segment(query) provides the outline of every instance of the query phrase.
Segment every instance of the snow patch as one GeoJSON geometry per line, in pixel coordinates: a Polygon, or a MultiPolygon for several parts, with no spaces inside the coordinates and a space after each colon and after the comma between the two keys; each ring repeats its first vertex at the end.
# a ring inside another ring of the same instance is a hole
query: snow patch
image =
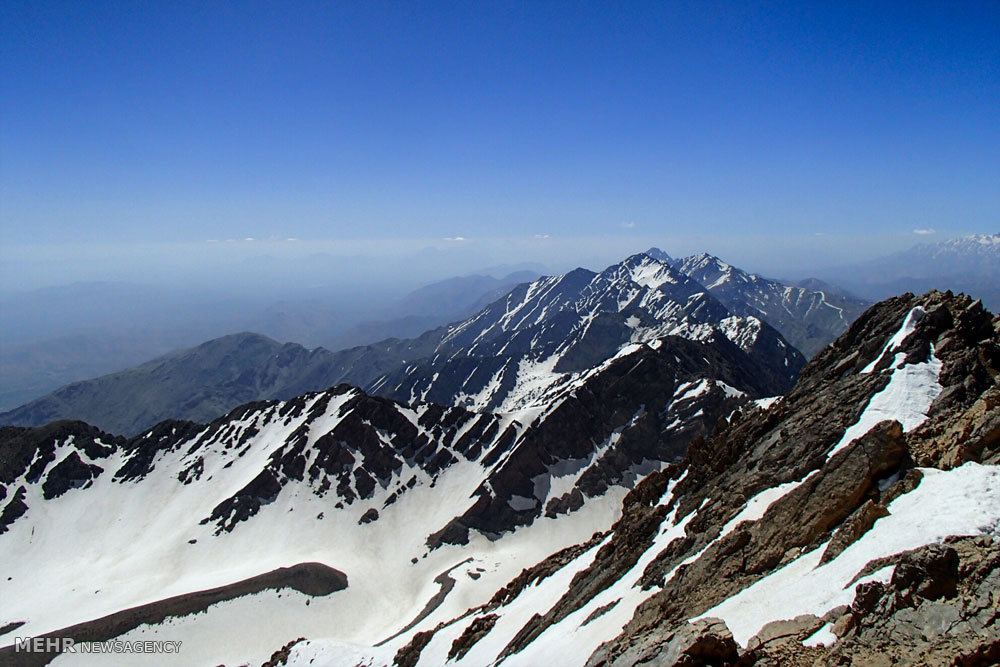
{"type": "MultiPolygon", "coordinates": [[[[910,310],[905,319],[901,327],[889,340],[881,353],[869,364],[861,371],[861,374],[870,374],[885,355],[894,352],[915,329],[917,324],[926,313],[922,307],[917,306],[910,310]]],[[[898,358],[894,366],[900,362],[898,358]]]]}
{"type": "Polygon", "coordinates": [[[839,442],[828,454],[828,458],[848,446],[851,442],[867,433],[870,429],[883,420],[895,420],[900,422],[904,431],[912,430],[924,422],[931,405],[943,389],[938,380],[942,364],[934,354],[934,349],[931,345],[930,357],[928,361],[904,366],[893,370],[889,384],[881,391],[873,396],[856,423],[848,428],[839,442]]]}
{"type": "Polygon", "coordinates": [[[1000,466],[986,466],[970,462],[954,470],[920,469],[924,476],[918,488],[893,500],[889,507],[890,515],[879,519],[867,533],[827,564],[820,565],[819,561],[828,543],[805,554],[709,610],[697,618],[718,617],[724,620],[738,643],[745,647],[749,639],[769,622],[793,618],[801,614],[813,614],[821,617],[834,607],[853,602],[855,585],[871,581],[888,581],[894,567],[885,567],[851,585],[852,579],[872,561],[943,540],[946,536],[986,534],[1000,518],[1000,466]]]}

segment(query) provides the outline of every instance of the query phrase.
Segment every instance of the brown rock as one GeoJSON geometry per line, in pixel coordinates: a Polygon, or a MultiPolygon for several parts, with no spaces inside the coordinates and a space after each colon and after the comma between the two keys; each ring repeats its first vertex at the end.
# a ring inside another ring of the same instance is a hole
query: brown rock
{"type": "Polygon", "coordinates": [[[889,515],[889,511],[884,507],[869,500],[846,519],[834,534],[828,546],[821,557],[820,564],[824,564],[832,560],[871,529],[876,520],[889,515]]]}
{"type": "Polygon", "coordinates": [[[799,642],[807,638],[821,628],[827,622],[811,614],[803,614],[791,620],[779,620],[768,623],[753,637],[748,642],[747,648],[753,650],[770,643],[785,639],[793,639],[799,642]]]}

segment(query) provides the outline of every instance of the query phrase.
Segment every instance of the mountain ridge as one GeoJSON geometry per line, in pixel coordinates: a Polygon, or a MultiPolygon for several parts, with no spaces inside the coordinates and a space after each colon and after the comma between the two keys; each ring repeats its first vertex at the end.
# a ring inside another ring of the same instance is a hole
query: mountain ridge
{"type": "Polygon", "coordinates": [[[849,295],[838,289],[832,291],[815,281],[804,284],[790,284],[766,278],[737,268],[708,253],[703,253],[689,257],[669,260],[672,267],[702,284],[734,314],[758,317],[768,322],[809,359],[843,332],[871,303],[849,295]]]}
{"type": "Polygon", "coordinates": [[[240,338],[225,337],[148,362],[134,369],[70,385],[0,416],[0,422],[34,426],[59,418],[80,418],[111,431],[133,436],[164,418],[208,421],[245,401],[288,397],[346,382],[375,393],[411,402],[421,400],[486,409],[512,409],[526,406],[617,353],[624,345],[674,333],[696,338],[710,336],[713,326],[721,326],[728,336],[739,337],[764,372],[777,374],[782,368],[789,387],[804,359],[786,345],[775,331],[755,318],[732,319],[725,307],[694,282],[640,253],[599,273],[580,268],[566,274],[525,283],[462,322],[428,331],[414,339],[387,339],[375,344],[331,352],[321,347],[310,350],[293,343],[283,345],[249,333],[240,338]],[[512,320],[506,309],[532,312],[538,321],[512,320]]]}
{"type": "MultiPolygon", "coordinates": [[[[370,397],[347,385],[283,401],[250,402],[208,425],[167,421],[128,441],[77,423],[0,429],[1,550],[20,552],[0,590],[10,605],[0,623],[34,636],[191,591],[212,590],[296,563],[317,562],[345,574],[347,587],[331,593],[268,589],[168,622],[190,662],[260,662],[272,653],[290,664],[457,665],[630,664],[698,655],[721,664],[769,664],[872,657],[889,648],[905,665],[925,658],[986,655],[999,635],[989,618],[1000,561],[993,533],[1000,518],[1000,321],[968,297],[934,293],[898,297],[871,308],[804,368],[794,389],[776,401],[752,401],[769,392],[737,343],[668,336],[628,347],[541,408],[501,415],[370,397]],[[919,628],[943,616],[982,624],[984,636],[961,624],[923,636],[919,628]],[[49,593],[19,594],[40,576],[51,582],[49,593]],[[113,584],[140,577],[143,591],[113,584]],[[729,355],[731,369],[709,355],[729,355]]],[[[130,629],[122,639],[152,638],[164,625],[130,629]]]]}

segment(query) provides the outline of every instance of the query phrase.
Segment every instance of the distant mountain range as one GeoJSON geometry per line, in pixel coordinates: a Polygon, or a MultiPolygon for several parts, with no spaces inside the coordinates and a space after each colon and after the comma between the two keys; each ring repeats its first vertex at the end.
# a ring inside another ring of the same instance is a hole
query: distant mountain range
{"type": "Polygon", "coordinates": [[[867,298],[879,299],[909,291],[919,293],[934,289],[965,293],[982,300],[988,308],[1000,309],[1000,234],[975,234],[932,243],[919,244],[909,249],[869,261],[822,272],[822,276],[867,298]]]}
{"type": "Polygon", "coordinates": [[[469,318],[410,339],[392,339],[336,352],[280,343],[252,333],[229,336],[157,359],[130,370],[72,384],[0,416],[0,423],[39,425],[58,419],[82,419],[112,432],[134,435],[166,418],[208,421],[246,401],[289,397],[346,382],[376,394],[410,402],[423,400],[481,410],[514,410],[546,403],[628,346],[672,336],[737,348],[761,379],[778,393],[791,385],[806,359],[759,316],[735,316],[699,283],[642,253],[596,273],[584,269],[523,284],[469,318]]]}
{"type": "Polygon", "coordinates": [[[496,300],[504,296],[519,284],[531,282],[539,278],[541,274],[532,270],[519,270],[498,278],[491,275],[471,275],[452,278],[436,282],[417,289],[403,297],[395,308],[396,316],[383,320],[365,321],[343,333],[331,337],[322,344],[330,349],[340,349],[373,343],[388,338],[406,338],[415,337],[428,330],[469,317],[496,300]]]}
{"type": "Polygon", "coordinates": [[[419,347],[435,339],[434,349],[428,354],[409,354],[407,362],[369,385],[372,391],[404,401],[425,400],[487,410],[513,410],[538,404],[579,375],[613,357],[627,345],[652,341],[669,335],[739,347],[775,386],[790,386],[805,360],[774,329],[756,317],[736,317],[696,282],[645,254],[637,254],[598,273],[579,268],[561,276],[550,277],[520,286],[473,317],[421,337],[419,347]]]}
{"type": "Polygon", "coordinates": [[[309,298],[277,300],[255,315],[257,308],[247,296],[235,300],[201,299],[154,287],[111,283],[83,283],[0,297],[0,311],[6,331],[0,348],[0,410],[10,409],[46,394],[66,384],[125,369],[229,331],[251,330],[265,333],[269,338],[337,350],[392,338],[411,338],[430,329],[467,317],[521,283],[537,279],[538,272],[521,269],[498,278],[491,275],[471,275],[442,280],[420,288],[399,299],[390,299],[378,309],[384,319],[362,321],[345,329],[345,322],[358,321],[358,307],[330,301],[317,294],[309,298]]]}

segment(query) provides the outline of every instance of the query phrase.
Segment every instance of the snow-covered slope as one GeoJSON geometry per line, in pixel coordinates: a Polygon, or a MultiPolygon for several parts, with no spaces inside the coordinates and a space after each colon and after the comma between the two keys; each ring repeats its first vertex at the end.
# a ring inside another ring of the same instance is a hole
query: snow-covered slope
{"type": "Polygon", "coordinates": [[[483,604],[430,616],[409,631],[375,648],[346,644],[338,638],[311,637],[286,647],[289,665],[337,664],[349,658],[371,665],[604,665],[671,664],[696,657],[711,664],[849,664],[889,661],[895,664],[990,664],[1000,643],[996,595],[1000,564],[1000,323],[968,298],[933,293],[920,298],[900,297],[871,309],[805,369],[795,390],[766,409],[747,409],[708,439],[694,443],[682,461],[648,477],[624,498],[622,516],[612,528],[527,568],[483,604]]]}
{"type": "MultiPolygon", "coordinates": [[[[863,662],[883,651],[903,651],[901,662],[930,655],[983,657],[998,641],[995,589],[1000,577],[1000,322],[967,297],[933,293],[892,299],[872,308],[805,367],[793,391],[759,408],[775,383],[746,348],[766,327],[708,325],[705,336],[665,335],[621,346],[612,357],[543,387],[541,403],[513,411],[477,412],[425,403],[397,403],[344,385],[288,400],[247,404],[207,426],[172,420],[127,440],[76,422],[0,430],[0,660],[15,660],[13,637],[51,635],[86,640],[180,640],[181,654],[147,656],[146,664],[261,664],[275,652],[292,664],[440,665],[673,663],[692,650],[723,665],[741,658],[812,664],[815,659],[863,662]]],[[[674,275],[641,258],[610,282],[664,285],[674,275]]],[[[137,664],[137,656],[64,653],[53,664],[137,664]]]]}
{"type": "Polygon", "coordinates": [[[849,325],[871,304],[846,294],[822,289],[813,289],[798,285],[786,284],[744,271],[706,253],[671,261],[671,265],[679,272],[702,284],[735,315],[758,317],[777,329],[785,338],[808,357],[812,357],[846,330],[849,325]]]}
{"type": "MultiPolygon", "coordinates": [[[[424,403],[409,405],[367,395],[346,385],[284,401],[249,403],[208,425],[168,420],[128,441],[78,422],[59,422],[39,429],[0,428],[0,559],[7,575],[0,583],[0,628],[18,624],[15,637],[62,631],[80,639],[177,635],[186,643],[182,662],[264,661],[276,647],[304,633],[319,637],[335,622],[338,640],[372,645],[414,624],[485,602],[524,566],[609,528],[620,512],[620,500],[637,481],[681,457],[691,439],[708,434],[719,420],[754,399],[773,394],[777,387],[739,346],[717,330],[701,342],[673,335],[627,346],[612,358],[565,381],[557,395],[530,409],[494,414],[424,403]],[[253,642],[243,643],[236,628],[252,629],[253,642]],[[44,579],[45,591],[31,592],[44,579]]],[[[59,661],[83,660],[68,654],[59,661]]]]}

